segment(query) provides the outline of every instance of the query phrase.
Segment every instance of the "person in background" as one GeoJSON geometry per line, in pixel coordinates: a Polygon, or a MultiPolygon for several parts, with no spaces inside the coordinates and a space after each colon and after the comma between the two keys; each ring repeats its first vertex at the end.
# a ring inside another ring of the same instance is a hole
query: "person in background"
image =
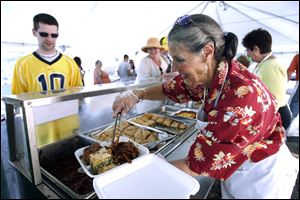
{"type": "Polygon", "coordinates": [[[101,60],[97,60],[95,64],[94,75],[94,84],[100,84],[107,83],[111,83],[111,81],[109,77],[108,73],[103,70],[102,69],[102,64],[101,60]]]}
{"type": "Polygon", "coordinates": [[[170,73],[172,69],[172,59],[170,55],[169,54],[168,50],[169,50],[167,41],[167,37],[165,36],[161,38],[160,41],[160,45],[163,46],[164,50],[161,51],[161,55],[162,57],[168,65],[167,70],[166,68],[166,73],[170,73]]]}
{"type": "Polygon", "coordinates": [[[295,82],[296,80],[296,82],[293,94],[290,96],[289,103],[290,108],[292,113],[292,117],[295,118],[296,118],[299,113],[299,54],[296,54],[293,58],[292,63],[291,61],[289,68],[288,66],[287,72],[288,80],[291,80],[291,74],[295,72],[296,72],[295,82]]]}
{"type": "MultiPolygon", "coordinates": [[[[32,30],[33,36],[37,38],[38,44],[38,49],[32,53],[19,59],[18,60],[14,68],[12,83],[12,94],[18,94],[32,92],[51,91],[55,90],[68,89],[68,88],[82,86],[80,71],[77,65],[73,59],[61,53],[55,48],[58,35],[59,26],[57,21],[52,15],[41,13],[34,16],[33,21],[33,28],[32,30]]],[[[73,135],[73,131],[79,127],[79,119],[77,115],[67,117],[50,122],[41,124],[36,126],[37,143],[38,147],[48,144],[73,135]]]]}
{"type": "Polygon", "coordinates": [[[122,61],[118,67],[118,71],[117,71],[120,78],[120,81],[124,82],[125,80],[125,82],[131,80],[131,76],[133,75],[132,71],[131,66],[128,61],[129,60],[129,56],[125,54],[124,56],[124,60],[122,61]]]}
{"type": "Polygon", "coordinates": [[[243,55],[239,55],[241,56],[238,56],[236,60],[242,64],[247,68],[249,68],[250,64],[250,62],[247,56],[243,55]]]}
{"type": "Polygon", "coordinates": [[[164,49],[160,44],[158,39],[154,37],[152,37],[148,39],[146,46],[142,47],[141,50],[146,53],[148,53],[148,55],[142,59],[139,66],[137,70],[137,79],[140,80],[145,80],[152,79],[161,78],[168,66],[166,62],[164,60],[160,55],[160,51],[164,49]]]}
{"type": "Polygon", "coordinates": [[[276,57],[272,53],[271,46],[272,48],[272,37],[269,32],[263,29],[259,28],[248,33],[243,39],[242,44],[246,48],[247,54],[254,62],[258,63],[254,69],[253,73],[257,75],[267,87],[277,100],[278,105],[277,107],[282,119],[283,127],[287,130],[291,124],[291,120],[292,116],[286,101],[287,79],[287,74],[286,70],[276,57]]]}
{"type": "Polygon", "coordinates": [[[82,62],[80,58],[76,56],[76,57],[73,58],[76,63],[78,66],[80,70],[81,78],[83,85],[84,86],[85,86],[84,81],[85,69],[84,71],[81,65],[82,65],[82,62]]]}
{"type": "Polygon", "coordinates": [[[132,80],[135,80],[137,75],[136,72],[135,68],[136,70],[136,68],[133,60],[131,58],[129,61],[130,66],[131,64],[132,74],[132,80]]]}
{"type": "Polygon", "coordinates": [[[280,115],[277,111],[275,99],[258,77],[249,71],[238,62],[233,60],[238,42],[231,34],[224,34],[220,26],[209,16],[201,14],[185,15],[177,19],[168,36],[169,51],[173,58],[173,65],[180,73],[175,78],[158,86],[151,87],[144,89],[129,90],[118,95],[113,103],[114,118],[121,111],[125,113],[134,107],[136,103],[145,99],[150,100],[163,100],[166,96],[174,101],[182,103],[190,100],[203,101],[202,107],[199,111],[198,120],[202,120],[202,126],[198,128],[198,134],[193,144],[190,148],[187,158],[170,162],[191,176],[206,176],[221,180],[222,198],[258,198],[290,198],[296,180],[299,167],[298,161],[291,154],[284,141],[284,130],[282,126],[280,115]]]}

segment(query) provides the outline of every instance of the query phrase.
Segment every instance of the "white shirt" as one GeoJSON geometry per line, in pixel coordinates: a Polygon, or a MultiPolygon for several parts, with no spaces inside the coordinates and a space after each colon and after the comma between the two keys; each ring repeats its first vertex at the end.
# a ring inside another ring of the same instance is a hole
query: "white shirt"
{"type": "MultiPolygon", "coordinates": [[[[159,66],[157,66],[149,56],[145,56],[141,61],[138,68],[137,69],[137,80],[146,80],[153,79],[161,77],[161,72],[159,68],[159,66]]],[[[168,65],[162,57],[160,57],[161,62],[161,66],[160,67],[162,68],[163,72],[165,72],[168,66],[168,65]]]]}

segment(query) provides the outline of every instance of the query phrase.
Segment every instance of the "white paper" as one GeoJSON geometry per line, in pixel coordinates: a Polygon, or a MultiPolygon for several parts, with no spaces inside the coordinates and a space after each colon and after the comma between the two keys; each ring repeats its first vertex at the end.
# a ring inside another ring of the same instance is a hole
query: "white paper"
{"type": "Polygon", "coordinates": [[[52,104],[44,106],[35,107],[33,108],[34,120],[35,125],[36,125],[51,121],[65,117],[79,113],[78,112],[79,102],[76,98],[75,100],[73,100],[62,102],[52,104]]]}

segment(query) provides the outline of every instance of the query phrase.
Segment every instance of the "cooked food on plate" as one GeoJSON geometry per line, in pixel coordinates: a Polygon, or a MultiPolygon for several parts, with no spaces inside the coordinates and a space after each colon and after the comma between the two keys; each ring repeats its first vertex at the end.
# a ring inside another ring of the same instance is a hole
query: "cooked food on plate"
{"type": "Polygon", "coordinates": [[[137,158],[139,156],[139,152],[138,148],[131,142],[130,141],[126,142],[120,142],[114,145],[111,145],[107,147],[103,147],[99,145],[101,144],[96,143],[84,149],[83,154],[81,158],[83,162],[87,165],[91,165],[92,172],[95,174],[99,174],[104,172],[117,166],[127,162],[131,163],[133,159],[137,158]]]}

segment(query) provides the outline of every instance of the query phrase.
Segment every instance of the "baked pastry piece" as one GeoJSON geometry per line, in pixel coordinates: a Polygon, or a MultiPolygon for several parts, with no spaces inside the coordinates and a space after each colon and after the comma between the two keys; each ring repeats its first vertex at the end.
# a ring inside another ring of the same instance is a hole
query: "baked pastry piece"
{"type": "Polygon", "coordinates": [[[178,128],[179,124],[180,123],[174,120],[173,121],[170,126],[170,127],[174,128],[178,128]]]}
{"type": "Polygon", "coordinates": [[[149,135],[144,141],[144,143],[147,143],[153,141],[157,141],[158,140],[156,136],[155,137],[155,133],[154,135],[153,133],[149,135]]]}
{"type": "Polygon", "coordinates": [[[146,122],[140,118],[135,118],[137,119],[133,119],[133,123],[134,122],[138,124],[145,125],[146,122]]]}
{"type": "Polygon", "coordinates": [[[103,132],[96,137],[96,139],[98,139],[102,141],[106,141],[112,138],[112,132],[108,131],[104,131],[106,132],[103,132]]]}
{"type": "Polygon", "coordinates": [[[120,130],[122,131],[129,126],[131,126],[131,124],[129,122],[125,121],[121,121],[120,126],[120,130]]]}
{"type": "Polygon", "coordinates": [[[158,124],[162,124],[165,119],[164,117],[159,117],[155,120],[158,124]]]}
{"type": "Polygon", "coordinates": [[[123,134],[130,136],[128,137],[133,137],[134,136],[136,131],[137,131],[138,127],[131,125],[129,126],[123,130],[123,134]]]}
{"type": "Polygon", "coordinates": [[[159,117],[160,116],[153,114],[151,119],[155,121],[156,121],[157,117],[158,119],[159,117]]]}
{"type": "Polygon", "coordinates": [[[163,122],[162,124],[167,127],[169,127],[171,124],[173,120],[168,118],[166,118],[163,122]]]}
{"type": "Polygon", "coordinates": [[[180,123],[179,128],[180,129],[184,130],[185,129],[188,127],[186,124],[180,123]]]}
{"type": "Polygon", "coordinates": [[[154,115],[150,113],[146,113],[142,115],[142,119],[145,121],[151,119],[153,116],[154,115]]]}
{"type": "Polygon", "coordinates": [[[156,122],[152,120],[148,120],[144,122],[144,125],[147,126],[155,126],[156,122]]]}
{"type": "Polygon", "coordinates": [[[92,154],[90,154],[90,162],[92,170],[95,174],[97,174],[105,172],[107,170],[112,168],[114,164],[113,163],[113,157],[111,153],[105,148],[101,148],[100,150],[92,154]]]}
{"type": "Polygon", "coordinates": [[[149,134],[154,134],[152,132],[146,129],[142,129],[142,142],[144,143],[146,139],[151,135],[149,134]]]}
{"type": "Polygon", "coordinates": [[[142,129],[139,128],[139,130],[138,128],[134,135],[134,140],[139,143],[143,140],[142,129]]]}

